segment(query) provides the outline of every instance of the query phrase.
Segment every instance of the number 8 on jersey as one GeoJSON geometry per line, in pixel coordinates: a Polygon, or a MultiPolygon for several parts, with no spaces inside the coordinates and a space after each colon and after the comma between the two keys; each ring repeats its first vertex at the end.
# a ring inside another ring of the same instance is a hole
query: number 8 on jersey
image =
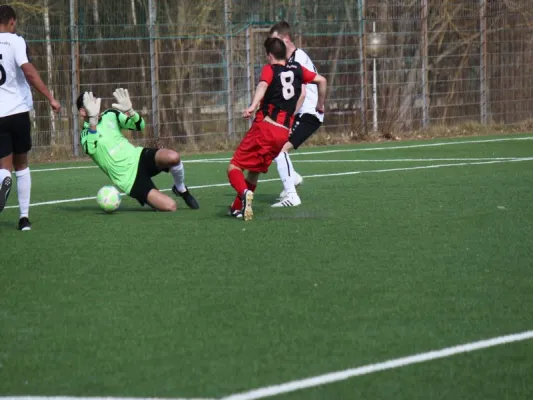
{"type": "Polygon", "coordinates": [[[285,71],[280,74],[280,75],[282,87],[282,91],[284,99],[286,100],[290,100],[295,94],[295,90],[293,85],[294,81],[294,72],[292,71],[285,71]]]}

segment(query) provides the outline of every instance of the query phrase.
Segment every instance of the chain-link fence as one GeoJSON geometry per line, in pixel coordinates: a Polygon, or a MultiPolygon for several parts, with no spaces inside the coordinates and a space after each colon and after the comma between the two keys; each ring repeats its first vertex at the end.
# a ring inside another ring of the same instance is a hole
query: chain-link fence
{"type": "Polygon", "coordinates": [[[120,86],[128,88],[134,100],[134,105],[147,119],[147,130],[132,137],[139,143],[168,142],[185,143],[225,142],[240,138],[250,123],[240,118],[240,113],[249,102],[261,67],[265,61],[262,46],[270,25],[284,18],[292,24],[295,43],[309,53],[320,73],[328,78],[329,87],[324,130],[332,135],[346,133],[365,134],[372,131],[411,130],[439,124],[454,124],[470,121],[485,123],[513,123],[532,117],[530,104],[533,99],[533,13],[528,0],[333,0],[325,2],[298,0],[30,0],[26,1],[8,1],[18,12],[19,31],[27,40],[33,60],[46,82],[64,107],[60,116],[53,116],[43,98],[35,94],[34,143],[36,148],[50,149],[67,148],[75,154],[79,153],[78,138],[79,124],[72,101],[81,91],[90,90],[102,98],[105,105],[110,107],[113,89],[120,86]]]}

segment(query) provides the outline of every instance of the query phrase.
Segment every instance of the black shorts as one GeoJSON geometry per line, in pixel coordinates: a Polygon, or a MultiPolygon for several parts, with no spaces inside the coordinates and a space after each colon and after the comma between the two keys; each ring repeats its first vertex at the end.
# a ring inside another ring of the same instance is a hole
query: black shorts
{"type": "Polygon", "coordinates": [[[31,135],[31,125],[29,112],[25,112],[2,117],[0,117],[0,158],[3,158],[13,153],[18,154],[23,154],[29,152],[32,146],[31,135]]]}
{"type": "MultiPolygon", "coordinates": [[[[139,160],[136,178],[129,195],[139,201],[140,204],[144,206],[147,202],[148,193],[153,189],[157,189],[151,178],[163,171],[156,166],[156,154],[159,149],[149,148],[143,148],[139,160]]],[[[165,169],[164,171],[169,171],[165,169]]]]}
{"type": "Polygon", "coordinates": [[[295,150],[310,137],[314,133],[319,129],[322,123],[320,121],[315,115],[309,114],[304,114],[297,116],[293,125],[291,133],[289,139],[289,141],[293,146],[295,150]]]}

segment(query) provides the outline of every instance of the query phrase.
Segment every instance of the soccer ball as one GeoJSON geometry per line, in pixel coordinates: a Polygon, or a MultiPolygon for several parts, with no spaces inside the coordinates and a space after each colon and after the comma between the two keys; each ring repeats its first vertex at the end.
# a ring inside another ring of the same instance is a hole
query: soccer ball
{"type": "Polygon", "coordinates": [[[107,213],[110,213],[114,211],[120,206],[121,200],[121,196],[119,191],[113,186],[104,186],[98,191],[97,198],[97,202],[102,209],[107,213]]]}

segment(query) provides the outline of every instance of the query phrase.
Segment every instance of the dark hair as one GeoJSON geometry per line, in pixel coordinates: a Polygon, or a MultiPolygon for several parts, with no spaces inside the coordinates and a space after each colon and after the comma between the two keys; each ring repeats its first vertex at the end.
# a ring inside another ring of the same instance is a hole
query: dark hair
{"type": "Polygon", "coordinates": [[[282,36],[287,37],[290,39],[292,37],[291,32],[291,28],[288,22],[284,21],[279,21],[281,22],[276,23],[270,30],[269,36],[277,32],[279,36],[282,36]]]}
{"type": "Polygon", "coordinates": [[[284,43],[281,39],[277,38],[267,38],[265,41],[264,46],[267,54],[272,54],[276,60],[286,60],[286,47],[284,43]]]}
{"type": "Polygon", "coordinates": [[[0,5],[0,24],[8,24],[12,19],[16,20],[16,14],[14,10],[11,6],[7,5],[0,5]]]}
{"type": "Polygon", "coordinates": [[[83,102],[84,93],[81,93],[78,97],[76,101],[76,105],[78,110],[79,110],[84,107],[83,102]]]}

